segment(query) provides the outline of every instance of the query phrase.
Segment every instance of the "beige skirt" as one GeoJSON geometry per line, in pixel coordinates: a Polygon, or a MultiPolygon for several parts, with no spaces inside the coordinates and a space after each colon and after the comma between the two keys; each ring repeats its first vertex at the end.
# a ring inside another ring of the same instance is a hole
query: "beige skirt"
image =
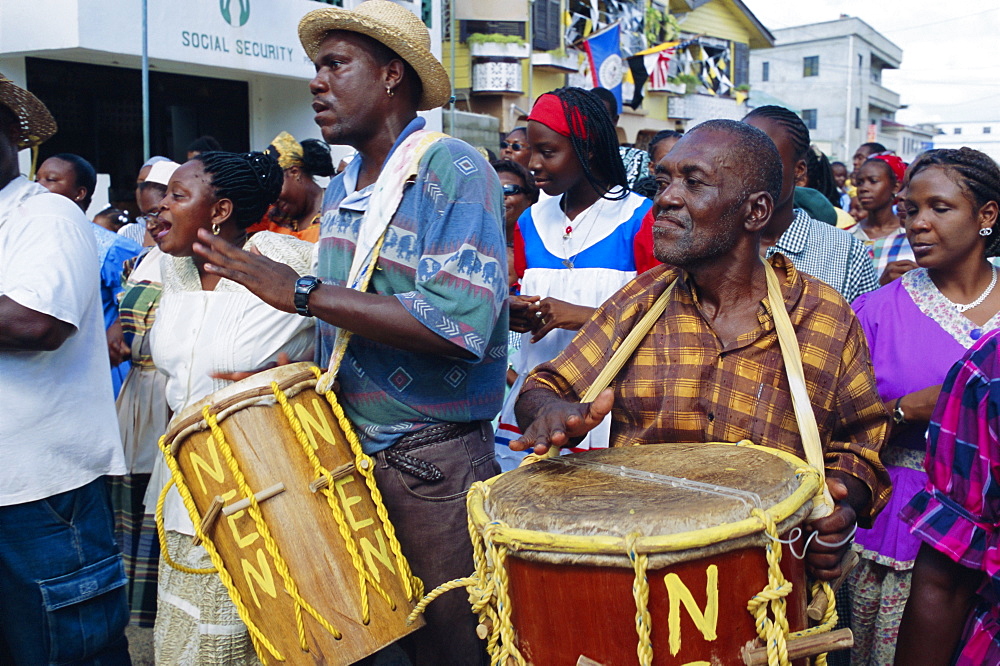
{"type": "MultiPolygon", "coordinates": [[[[167,565],[161,556],[158,578],[157,612],[154,633],[154,649],[155,661],[158,666],[255,666],[261,664],[255,653],[248,631],[217,574],[192,574],[184,573],[167,565]]],[[[167,545],[171,558],[176,562],[192,568],[212,568],[212,563],[204,547],[192,545],[190,536],[167,530],[166,537],[167,545]]]]}

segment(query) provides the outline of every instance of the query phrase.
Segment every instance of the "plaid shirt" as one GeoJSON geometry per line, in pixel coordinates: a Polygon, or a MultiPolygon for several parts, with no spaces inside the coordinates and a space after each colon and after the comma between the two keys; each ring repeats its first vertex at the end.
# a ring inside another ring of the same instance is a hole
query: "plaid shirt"
{"type": "Polygon", "coordinates": [[[985,574],[979,601],[973,608],[955,663],[964,665],[1000,663],[1000,489],[1000,355],[1000,332],[995,331],[983,338],[948,372],[928,430],[928,448],[924,466],[928,475],[926,487],[900,512],[900,518],[909,524],[913,534],[957,563],[985,574]]]}
{"type": "Polygon", "coordinates": [[[864,244],[851,234],[811,217],[803,209],[795,209],[793,222],[773,247],[767,248],[767,258],[779,252],[792,260],[798,270],[813,276],[833,287],[849,303],[862,294],[879,288],[878,278],[870,254],[864,244]]]}
{"type": "MultiPolygon", "coordinates": [[[[688,275],[661,265],[636,278],[603,305],[562,354],[535,368],[522,390],[547,389],[568,400],[576,400],[593,383],[607,358],[671,282],[681,278],[666,309],[613,383],[615,393],[611,432],[612,446],[659,442],[699,442],[751,440],[755,443],[784,450],[804,458],[782,358],[767,300],[763,300],[757,314],[759,325],[724,347],[703,315],[688,275]]],[[[869,522],[885,504],[890,493],[890,481],[880,459],[889,417],[878,395],[864,336],[850,307],[831,288],[801,274],[780,254],[769,261],[784,277],[782,291],[801,350],[806,380],[824,447],[827,469],[853,474],[871,489],[873,501],[862,522],[869,522]]]]}

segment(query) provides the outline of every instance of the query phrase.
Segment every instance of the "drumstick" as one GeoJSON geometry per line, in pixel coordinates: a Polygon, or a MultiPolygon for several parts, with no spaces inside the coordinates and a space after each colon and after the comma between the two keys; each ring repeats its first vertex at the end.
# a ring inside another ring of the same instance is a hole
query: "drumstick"
{"type": "MultiPolygon", "coordinates": [[[[841,575],[829,584],[835,594],[848,575],[859,562],[860,558],[857,552],[850,550],[844,557],[841,563],[841,575]]],[[[813,621],[820,621],[825,615],[830,600],[821,588],[816,594],[807,609],[807,614],[813,621]]]]}
{"type": "MultiPolygon", "coordinates": [[[[792,639],[787,641],[787,653],[789,661],[852,647],[854,643],[852,630],[846,628],[830,632],[810,635],[792,639]]],[[[767,647],[752,647],[753,643],[742,647],[741,656],[746,666],[769,666],[767,647]]]]}

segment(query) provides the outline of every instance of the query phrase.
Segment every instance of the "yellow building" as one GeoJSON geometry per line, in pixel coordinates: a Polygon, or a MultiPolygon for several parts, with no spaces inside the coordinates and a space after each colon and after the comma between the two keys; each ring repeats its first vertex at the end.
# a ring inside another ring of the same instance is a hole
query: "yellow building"
{"type": "Polygon", "coordinates": [[[532,100],[542,93],[568,84],[590,87],[584,50],[574,48],[582,37],[618,20],[622,26],[623,56],[655,44],[665,36],[680,42],[670,65],[671,82],[656,88],[647,82],[639,109],[628,107],[632,94],[627,82],[623,94],[625,104],[619,123],[628,142],[641,146],[659,129],[684,129],[709,118],[741,118],[748,110],[742,105],[749,80],[749,50],[773,47],[773,37],[740,0],[635,0],[615,10],[601,0],[594,16],[589,0],[507,0],[454,0],[454,19],[446,10],[442,49],[443,62],[453,77],[459,121],[450,122],[448,108],[444,114],[444,128],[461,135],[462,119],[469,113],[495,117],[501,134],[523,123],[532,100]],[[658,31],[646,19],[651,8],[675,18],[675,27],[658,31]],[[452,43],[452,31],[459,37],[452,43]]]}

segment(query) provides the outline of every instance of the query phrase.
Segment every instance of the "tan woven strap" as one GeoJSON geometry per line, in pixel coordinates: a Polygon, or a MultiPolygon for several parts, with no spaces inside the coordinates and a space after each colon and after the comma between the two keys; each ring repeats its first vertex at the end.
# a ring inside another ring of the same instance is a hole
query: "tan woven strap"
{"type": "MultiPolygon", "coordinates": [[[[825,478],[825,466],[820,435],[805,381],[800,349],[789,317],[785,309],[779,279],[774,269],[763,259],[767,285],[767,294],[788,379],[794,412],[807,462],[819,473],[821,481],[825,478]]],[[[584,393],[580,401],[584,403],[593,402],[597,397],[611,382],[632,355],[639,344],[665,310],[675,285],[680,278],[679,275],[652,305],[649,310],[621,343],[593,383],[584,393]]],[[[823,497],[815,502],[810,519],[814,520],[830,514],[834,503],[823,483],[823,497]]],[[[552,457],[559,454],[558,447],[550,447],[542,457],[552,457]]]]}

